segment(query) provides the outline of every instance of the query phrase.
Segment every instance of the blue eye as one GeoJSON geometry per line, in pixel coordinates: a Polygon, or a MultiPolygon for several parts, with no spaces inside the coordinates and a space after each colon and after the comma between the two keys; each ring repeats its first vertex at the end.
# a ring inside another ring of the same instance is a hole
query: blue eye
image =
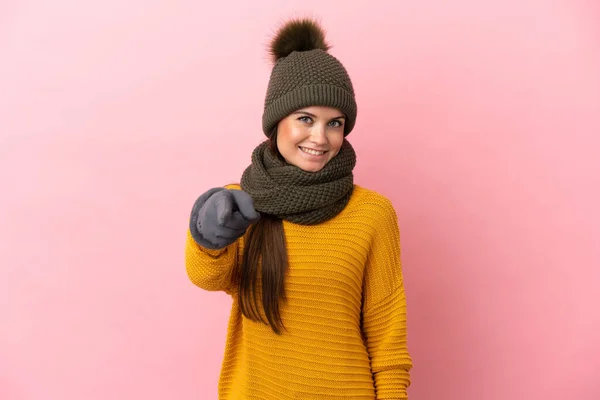
{"type": "Polygon", "coordinates": [[[335,121],[331,121],[330,124],[333,124],[334,127],[341,127],[342,125],[342,123],[338,120],[333,120],[335,121]]]}
{"type": "Polygon", "coordinates": [[[307,123],[311,122],[311,118],[307,116],[302,116],[297,119],[303,122],[307,123]]]}

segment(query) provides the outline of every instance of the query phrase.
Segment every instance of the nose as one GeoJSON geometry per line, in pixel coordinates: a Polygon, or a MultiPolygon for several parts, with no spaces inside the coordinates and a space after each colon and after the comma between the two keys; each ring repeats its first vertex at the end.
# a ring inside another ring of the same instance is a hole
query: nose
{"type": "Polygon", "coordinates": [[[310,141],[318,145],[323,145],[327,143],[327,139],[326,132],[325,128],[320,125],[315,125],[311,131],[311,134],[310,141]]]}

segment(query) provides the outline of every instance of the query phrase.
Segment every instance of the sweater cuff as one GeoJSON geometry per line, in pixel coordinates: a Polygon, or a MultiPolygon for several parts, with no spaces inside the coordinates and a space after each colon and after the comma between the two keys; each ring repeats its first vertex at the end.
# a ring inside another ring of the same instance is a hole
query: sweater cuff
{"type": "Polygon", "coordinates": [[[392,369],[378,372],[374,375],[377,395],[376,400],[404,400],[408,399],[407,389],[410,384],[410,378],[407,370],[399,368],[392,369]]]}

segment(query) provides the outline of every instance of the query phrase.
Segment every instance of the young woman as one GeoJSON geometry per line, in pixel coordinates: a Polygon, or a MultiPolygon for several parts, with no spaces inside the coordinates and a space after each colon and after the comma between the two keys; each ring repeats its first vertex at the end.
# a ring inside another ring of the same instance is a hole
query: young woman
{"type": "Polygon", "coordinates": [[[347,139],[355,124],[357,109],[353,86],[344,66],[329,53],[323,29],[311,19],[291,20],[279,29],[269,48],[274,62],[266,96],[262,124],[267,139],[252,152],[251,163],[242,175],[240,183],[211,189],[199,196],[192,209],[185,253],[187,274],[193,283],[204,290],[227,292],[233,299],[218,391],[220,399],[256,399],[273,400],[296,399],[406,399],[412,363],[407,347],[406,304],[401,267],[399,232],[395,210],[387,197],[353,183],[356,154],[347,139]]]}

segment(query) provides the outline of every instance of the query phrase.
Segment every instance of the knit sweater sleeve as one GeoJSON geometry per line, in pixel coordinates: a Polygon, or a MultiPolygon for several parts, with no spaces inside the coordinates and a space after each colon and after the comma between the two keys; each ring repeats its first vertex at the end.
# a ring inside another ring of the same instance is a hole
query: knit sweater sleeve
{"type": "Polygon", "coordinates": [[[407,347],[407,333],[406,300],[404,288],[400,252],[400,238],[396,212],[388,199],[382,196],[375,204],[377,214],[373,221],[374,225],[373,237],[366,267],[363,294],[362,329],[370,359],[378,400],[389,399],[408,399],[407,390],[410,384],[410,371],[412,367],[412,360],[407,347]]]}
{"type": "Polygon", "coordinates": [[[223,291],[231,295],[234,291],[232,283],[232,273],[237,266],[238,260],[238,251],[240,240],[237,241],[222,249],[214,250],[206,248],[196,243],[190,231],[188,229],[185,250],[185,264],[187,274],[192,283],[201,288],[208,291],[223,291]]]}
{"type": "MultiPolygon", "coordinates": [[[[240,249],[243,248],[243,237],[223,249],[210,249],[203,246],[194,239],[194,235],[188,228],[185,249],[185,263],[187,275],[191,282],[202,289],[209,291],[223,291],[231,295],[235,290],[235,286],[233,283],[233,272],[237,268],[240,258],[240,249]]],[[[240,189],[239,184],[229,184],[224,186],[225,189],[240,189]]]]}

